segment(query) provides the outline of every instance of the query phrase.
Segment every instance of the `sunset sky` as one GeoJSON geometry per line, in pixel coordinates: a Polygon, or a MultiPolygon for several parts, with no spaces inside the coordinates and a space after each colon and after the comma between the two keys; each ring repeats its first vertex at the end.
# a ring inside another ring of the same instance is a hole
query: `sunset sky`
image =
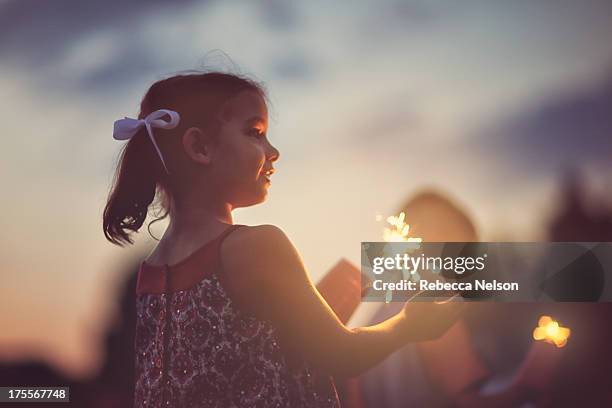
{"type": "MultiPolygon", "coordinates": [[[[544,240],[546,225],[554,211],[562,170],[573,165],[583,170],[593,191],[611,190],[612,126],[612,3],[605,1],[472,2],[432,1],[357,1],[342,5],[319,1],[292,3],[276,0],[252,2],[175,1],[100,2],[94,6],[75,0],[53,2],[0,0],[0,83],[3,117],[0,121],[2,203],[0,261],[3,272],[0,347],[0,357],[43,356],[72,374],[82,374],[95,367],[98,350],[95,337],[113,309],[114,291],[125,263],[139,260],[155,243],[143,229],[134,248],[120,249],[104,240],[101,217],[121,144],[111,138],[114,119],[136,115],[141,97],[153,81],[177,71],[202,68],[234,70],[264,82],[271,98],[269,138],[281,152],[268,203],[235,211],[235,223],[279,225],[296,244],[315,281],[342,256],[358,264],[360,242],[381,239],[383,226],[375,220],[375,214],[392,215],[413,192],[430,187],[447,194],[470,213],[483,240],[544,240]]],[[[163,224],[152,228],[158,237],[163,234],[163,224]]]]}

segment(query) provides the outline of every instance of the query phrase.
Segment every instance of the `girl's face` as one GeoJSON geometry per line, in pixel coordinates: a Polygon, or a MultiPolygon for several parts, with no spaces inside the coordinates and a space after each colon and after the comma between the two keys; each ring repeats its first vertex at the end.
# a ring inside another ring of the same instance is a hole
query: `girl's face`
{"type": "Polygon", "coordinates": [[[250,206],[264,201],[267,196],[270,185],[270,177],[274,170],[271,164],[279,158],[279,152],[269,141],[266,134],[268,129],[268,115],[266,103],[257,93],[245,90],[228,102],[222,118],[222,124],[215,145],[210,168],[215,191],[220,193],[226,202],[230,203],[233,208],[250,206]]]}

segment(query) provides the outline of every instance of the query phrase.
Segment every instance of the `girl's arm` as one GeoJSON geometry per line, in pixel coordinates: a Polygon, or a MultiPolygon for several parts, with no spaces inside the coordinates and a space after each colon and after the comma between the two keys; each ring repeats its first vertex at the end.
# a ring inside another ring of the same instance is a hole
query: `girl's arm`
{"type": "Polygon", "coordinates": [[[270,320],[278,330],[286,349],[294,350],[318,368],[333,375],[349,376],[358,374],[381,361],[392,352],[408,342],[424,340],[440,336],[457,318],[459,305],[452,302],[441,304],[418,302],[408,304],[404,310],[386,321],[373,326],[351,329],[343,325],[321,296],[309,278],[299,254],[284,233],[276,227],[268,225],[238,229],[227,238],[222,246],[221,255],[226,278],[233,299],[237,299],[240,306],[261,318],[270,320]]]}

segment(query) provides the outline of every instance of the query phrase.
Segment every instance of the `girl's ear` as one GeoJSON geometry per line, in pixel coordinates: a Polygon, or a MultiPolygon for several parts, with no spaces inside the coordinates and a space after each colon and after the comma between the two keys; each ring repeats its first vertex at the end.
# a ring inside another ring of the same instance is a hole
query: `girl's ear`
{"type": "Polygon", "coordinates": [[[183,147],[187,155],[193,160],[198,163],[205,164],[210,164],[212,157],[213,141],[209,134],[205,133],[200,128],[192,127],[185,131],[182,137],[182,141],[183,147]]]}

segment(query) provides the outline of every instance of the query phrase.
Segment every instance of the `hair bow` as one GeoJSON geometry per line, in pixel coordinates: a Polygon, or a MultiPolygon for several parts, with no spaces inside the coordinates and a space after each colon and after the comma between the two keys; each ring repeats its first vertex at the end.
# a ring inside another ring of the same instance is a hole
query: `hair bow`
{"type": "Polygon", "coordinates": [[[164,109],[160,109],[152,112],[143,119],[135,119],[126,117],[115,121],[114,124],[113,138],[117,140],[129,140],[145,125],[149,136],[161,160],[165,170],[169,174],[168,170],[160,149],[154,138],[153,128],[170,129],[176,128],[179,124],[180,118],[179,114],[175,111],[164,109]],[[170,121],[162,119],[166,115],[170,115],[170,121]]]}

